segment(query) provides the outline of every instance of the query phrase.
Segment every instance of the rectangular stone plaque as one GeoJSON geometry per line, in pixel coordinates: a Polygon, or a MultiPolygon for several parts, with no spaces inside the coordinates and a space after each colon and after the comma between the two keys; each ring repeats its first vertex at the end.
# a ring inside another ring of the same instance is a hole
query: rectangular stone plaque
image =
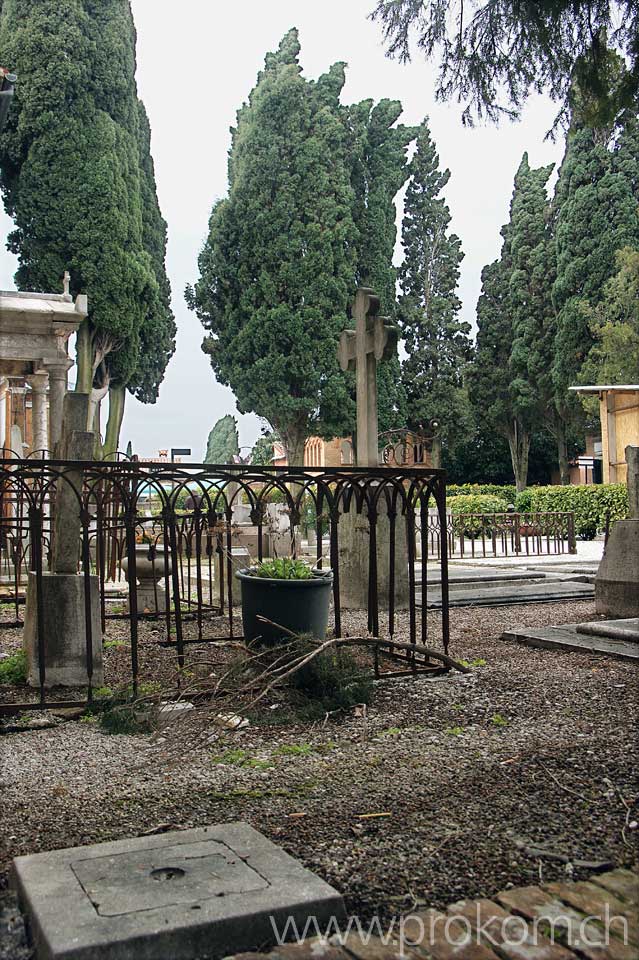
{"type": "Polygon", "coordinates": [[[324,925],[334,915],[339,922],[345,917],[342,896],[247,824],[232,823],[168,834],[50,852],[14,859],[14,880],[33,935],[37,960],[187,960],[204,957],[215,958],[260,947],[275,940],[274,922],[280,930],[291,916],[301,930],[310,915],[324,925]]]}

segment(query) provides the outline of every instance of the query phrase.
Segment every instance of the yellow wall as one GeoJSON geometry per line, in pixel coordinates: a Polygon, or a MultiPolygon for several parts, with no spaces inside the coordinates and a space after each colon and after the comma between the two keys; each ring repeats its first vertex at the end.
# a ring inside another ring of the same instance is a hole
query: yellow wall
{"type": "Polygon", "coordinates": [[[604,482],[626,482],[627,470],[625,459],[625,449],[627,445],[639,445],[639,391],[617,392],[605,391],[600,397],[600,411],[602,434],[603,478],[604,482]]]}

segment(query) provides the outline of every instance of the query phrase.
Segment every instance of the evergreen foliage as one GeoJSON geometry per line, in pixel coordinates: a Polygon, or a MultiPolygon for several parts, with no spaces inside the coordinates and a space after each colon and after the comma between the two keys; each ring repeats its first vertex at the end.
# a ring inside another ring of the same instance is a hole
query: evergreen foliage
{"type": "Polygon", "coordinates": [[[266,431],[257,439],[251,451],[250,458],[250,464],[260,466],[267,466],[272,465],[274,457],[274,442],[278,439],[277,435],[270,431],[266,431]]]}
{"type": "Polygon", "coordinates": [[[427,428],[430,422],[437,421],[438,426],[433,449],[433,466],[441,467],[441,442],[448,442],[468,432],[468,401],[463,385],[464,372],[471,353],[470,326],[459,318],[461,303],[457,295],[460,265],[463,258],[460,238],[449,232],[450,212],[441,194],[450,177],[450,172],[439,170],[439,158],[425,121],[418,134],[415,154],[410,166],[410,178],[405,198],[402,240],[404,259],[399,271],[401,294],[399,302],[399,324],[408,356],[402,366],[402,380],[406,398],[406,426],[412,429],[427,428]]]}
{"type": "Polygon", "coordinates": [[[556,331],[551,367],[560,463],[565,481],[567,472],[566,434],[574,424],[583,424],[583,411],[577,399],[567,388],[581,381],[591,366],[589,358],[597,336],[598,305],[605,296],[608,283],[616,271],[618,251],[626,246],[639,247],[639,144],[637,118],[630,118],[619,132],[598,130],[583,125],[579,113],[575,110],[553,202],[553,226],[556,248],[556,277],[552,292],[556,313],[556,331]]]}
{"type": "Polygon", "coordinates": [[[604,286],[602,299],[587,315],[589,329],[594,342],[580,375],[580,381],[597,384],[623,384],[636,383],[639,372],[639,250],[624,246],[616,255],[618,271],[604,286]]]}
{"type": "Polygon", "coordinates": [[[472,390],[484,409],[487,422],[508,440],[517,489],[522,491],[526,487],[531,436],[542,416],[542,393],[536,379],[543,371],[544,358],[552,329],[553,317],[544,272],[549,267],[551,246],[548,230],[548,206],[544,188],[552,168],[531,169],[525,153],[516,175],[509,222],[502,230],[504,240],[500,259],[483,270],[482,291],[477,308],[478,322],[477,353],[470,380],[472,390]]]}
{"type": "Polygon", "coordinates": [[[217,421],[209,434],[204,462],[208,464],[222,465],[232,463],[235,456],[240,454],[237,420],[229,413],[217,421]]]}
{"type": "Polygon", "coordinates": [[[1,185],[7,211],[17,224],[7,244],[20,260],[15,282],[21,290],[59,290],[65,269],[71,271],[71,292],[88,294],[90,314],[78,337],[78,389],[104,394],[111,383],[123,393],[129,383],[142,401],[154,399],[173,347],[174,326],[169,304],[169,289],[164,268],[165,226],[158,209],[149,146],[149,127],[138,100],[135,83],[135,33],[128,0],[71,0],[63,5],[54,0],[4,0],[0,20],[0,47],[6,60],[21,77],[0,146],[1,185]]]}
{"type": "Polygon", "coordinates": [[[605,125],[627,110],[636,109],[639,92],[639,8],[635,0],[539,0],[533,3],[504,0],[467,4],[460,0],[378,0],[372,16],[382,22],[389,55],[408,62],[412,35],[428,59],[439,55],[439,74],[436,96],[444,101],[454,98],[466,105],[462,117],[466,124],[484,116],[496,121],[501,116],[518,117],[529,94],[544,91],[561,104],[560,117],[568,117],[575,80],[579,82],[591,126],[605,125]],[[618,54],[628,59],[630,69],[622,72],[617,69],[618,54]]]}
{"type": "Polygon", "coordinates": [[[517,497],[516,508],[519,512],[543,512],[547,511],[570,512],[575,513],[575,533],[585,539],[592,539],[597,533],[604,531],[609,516],[611,524],[620,519],[625,519],[629,512],[627,484],[601,484],[531,487],[517,497]]]}
{"type": "Polygon", "coordinates": [[[353,286],[357,232],[352,218],[353,192],[351,187],[346,129],[340,118],[339,95],[344,82],[344,67],[339,63],[315,84],[301,77],[297,31],[290,30],[275,53],[269,54],[247,103],[239,111],[229,159],[229,196],[217,204],[211,216],[209,237],[199,258],[200,280],[186,295],[208,333],[203,345],[219,381],[233,388],[240,412],[256,411],[276,429],[286,445],[290,464],[302,464],[305,437],[322,429],[338,432],[350,426],[353,407],[337,363],[336,346],[340,332],[346,325],[346,310],[353,286]]]}
{"type": "MultiPolygon", "coordinates": [[[[406,146],[415,132],[396,123],[401,106],[385,100],[373,108],[371,100],[346,108],[339,101],[345,78],[344,64],[337,63],[315,82],[304,80],[299,63],[300,46],[296,30],[290,30],[275,53],[268,54],[255,88],[239,111],[229,159],[229,193],[212,211],[208,238],[199,259],[200,278],[186,296],[208,333],[203,345],[218,379],[233,388],[241,412],[255,411],[271,425],[287,447],[289,464],[302,464],[305,439],[312,434],[330,437],[352,433],[355,419],[352,378],[343,376],[337,364],[337,338],[348,324],[347,311],[358,282],[373,286],[381,299],[383,313],[394,314],[395,274],[392,261],[395,239],[395,197],[407,176],[406,146]]],[[[379,386],[381,428],[396,425],[400,418],[399,364],[391,362],[381,367],[379,386]]]]}

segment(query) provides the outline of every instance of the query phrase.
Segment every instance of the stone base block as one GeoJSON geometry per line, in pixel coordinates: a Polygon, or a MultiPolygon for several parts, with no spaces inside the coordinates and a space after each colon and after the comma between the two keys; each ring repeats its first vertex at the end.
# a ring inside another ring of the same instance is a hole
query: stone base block
{"type": "MultiPolygon", "coordinates": [[[[140,581],[137,586],[137,609],[138,615],[149,614],[165,614],[167,609],[166,591],[163,583],[158,583],[154,585],[153,581],[140,581]]],[[[128,613],[129,605],[127,602],[126,607],[128,613]]]]}
{"type": "Polygon", "coordinates": [[[596,612],[612,619],[630,618],[639,616],[639,518],[616,522],[612,527],[606,548],[595,581],[596,612]]]}
{"type": "MultiPolygon", "coordinates": [[[[42,582],[43,631],[45,655],[45,687],[66,686],[73,687],[86,686],[88,682],[84,593],[84,577],[76,574],[57,574],[43,573],[42,582]]],[[[36,573],[29,573],[23,644],[27,655],[29,670],[29,683],[33,686],[40,686],[39,670],[36,573]]],[[[91,577],[91,613],[93,652],[93,670],[92,683],[94,687],[100,686],[104,683],[102,661],[102,636],[99,595],[99,582],[97,577],[91,577]]]]}
{"type": "Polygon", "coordinates": [[[18,858],[13,862],[13,879],[32,932],[38,958],[49,960],[193,960],[200,957],[218,958],[275,943],[289,922],[286,936],[291,937],[293,921],[302,932],[308,917],[315,917],[322,930],[333,916],[339,924],[346,917],[341,895],[245,823],[230,823],[185,831],[57,851],[18,858]]]}
{"type": "MultiPolygon", "coordinates": [[[[370,527],[365,510],[360,514],[355,513],[355,507],[352,503],[350,512],[342,515],[339,521],[339,550],[340,596],[341,605],[346,608],[365,610],[368,606],[370,527]]],[[[390,592],[390,523],[382,501],[379,508],[376,533],[377,549],[377,573],[379,613],[388,609],[390,592]]],[[[405,517],[398,515],[395,522],[395,553],[394,592],[395,610],[408,609],[409,599],[408,556],[405,517]]]]}

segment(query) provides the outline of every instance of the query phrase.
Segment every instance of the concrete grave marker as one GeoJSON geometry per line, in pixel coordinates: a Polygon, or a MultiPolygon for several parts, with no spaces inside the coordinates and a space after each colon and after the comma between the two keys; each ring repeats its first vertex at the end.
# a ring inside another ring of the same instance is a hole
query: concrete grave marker
{"type": "Polygon", "coordinates": [[[308,917],[315,916],[321,928],[334,916],[339,924],[346,916],[341,895],[245,823],[230,823],[185,831],[33,855],[14,859],[14,880],[32,930],[38,960],[138,960],[192,960],[203,956],[217,958],[275,942],[275,929],[283,930],[288,918],[293,918],[301,932],[308,917]]]}
{"type": "Polygon", "coordinates": [[[625,452],[627,467],[627,482],[629,506],[629,519],[617,521],[612,527],[595,582],[596,611],[612,619],[639,617],[639,447],[627,445],[625,452]]]}
{"type": "MultiPolygon", "coordinates": [[[[352,308],[356,329],[342,332],[338,349],[338,359],[343,370],[355,370],[356,376],[357,435],[357,467],[379,468],[377,363],[396,355],[398,337],[397,330],[378,314],[380,300],[370,288],[359,287],[352,308]]],[[[341,601],[346,608],[364,609],[368,607],[370,527],[365,507],[362,514],[356,514],[353,503],[349,511],[340,518],[339,550],[341,601]]],[[[377,506],[377,578],[379,602],[383,607],[388,605],[390,593],[390,525],[386,503],[383,495],[377,506]]],[[[395,554],[397,561],[395,569],[394,602],[396,609],[406,608],[409,600],[408,570],[406,565],[407,549],[405,519],[399,514],[395,528],[395,554]]]]}
{"type": "MultiPolygon", "coordinates": [[[[82,527],[80,516],[83,470],[70,469],[57,483],[54,513],[50,571],[43,571],[40,588],[42,596],[42,631],[44,646],[45,686],[82,686],[88,684],[85,607],[84,603],[85,577],[78,572],[82,527]]],[[[64,423],[62,436],[56,451],[58,458],[73,461],[91,460],[93,455],[94,434],[86,431],[89,402],[89,395],[69,392],[64,399],[64,423]]],[[[29,682],[33,685],[40,685],[39,636],[36,572],[30,571],[29,576],[23,641],[29,663],[29,682]]],[[[103,683],[102,658],[102,641],[98,576],[91,576],[90,581],[93,668],[92,683],[96,687],[103,683]]]]}

